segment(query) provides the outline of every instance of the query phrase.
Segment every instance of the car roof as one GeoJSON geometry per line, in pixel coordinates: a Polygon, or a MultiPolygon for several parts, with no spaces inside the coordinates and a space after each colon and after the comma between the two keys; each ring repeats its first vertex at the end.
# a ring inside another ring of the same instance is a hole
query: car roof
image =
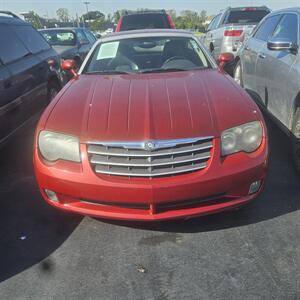
{"type": "Polygon", "coordinates": [[[54,28],[50,28],[40,29],[40,31],[49,31],[47,30],[56,31],[76,31],[80,29],[84,29],[80,27],[79,28],[77,27],[58,27],[60,28],[54,27],[54,28]]]}
{"type": "Polygon", "coordinates": [[[266,6],[248,6],[244,5],[246,6],[236,7],[229,7],[225,10],[228,11],[228,10],[231,11],[237,11],[250,9],[251,11],[251,9],[260,10],[266,10],[270,11],[270,9],[266,6]]]}
{"type": "Polygon", "coordinates": [[[139,15],[144,14],[160,14],[165,15],[166,13],[166,11],[164,10],[143,10],[139,11],[135,11],[125,12],[124,17],[129,16],[139,15]]]}
{"type": "MultiPolygon", "coordinates": [[[[300,7],[293,7],[289,8],[286,8],[274,11],[270,14],[274,15],[272,14],[283,13],[292,12],[300,14],[300,7]]],[[[268,16],[270,16],[269,14],[268,16]]]]}
{"type": "Polygon", "coordinates": [[[30,24],[26,22],[19,18],[10,16],[4,16],[0,14],[0,22],[1,24],[14,25],[32,26],[30,24]]]}
{"type": "Polygon", "coordinates": [[[106,35],[100,40],[111,40],[119,38],[130,38],[146,36],[164,36],[168,35],[172,36],[188,36],[192,37],[193,33],[190,32],[185,30],[175,29],[144,29],[140,30],[137,30],[123,31],[106,35]]]}

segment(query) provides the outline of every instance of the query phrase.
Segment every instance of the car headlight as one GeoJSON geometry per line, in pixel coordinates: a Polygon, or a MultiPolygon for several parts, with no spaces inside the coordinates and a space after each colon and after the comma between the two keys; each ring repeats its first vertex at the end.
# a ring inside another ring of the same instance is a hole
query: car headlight
{"type": "Polygon", "coordinates": [[[76,162],[80,162],[81,160],[80,156],[79,139],[73,136],[47,131],[41,131],[39,135],[38,145],[40,152],[44,158],[48,161],[66,160],[76,162]]]}
{"type": "Polygon", "coordinates": [[[228,129],[222,132],[221,139],[222,155],[224,156],[238,152],[243,151],[249,153],[254,151],[258,149],[261,144],[263,136],[263,129],[260,121],[255,121],[253,122],[247,123],[239,126],[228,129]]]}

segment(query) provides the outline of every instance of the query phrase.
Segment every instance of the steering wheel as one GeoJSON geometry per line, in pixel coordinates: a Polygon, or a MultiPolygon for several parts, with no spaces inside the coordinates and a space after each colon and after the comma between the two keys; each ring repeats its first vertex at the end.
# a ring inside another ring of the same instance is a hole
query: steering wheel
{"type": "Polygon", "coordinates": [[[186,58],[182,56],[174,56],[166,60],[163,64],[164,65],[174,60],[178,60],[182,59],[186,60],[186,58]]]}
{"type": "Polygon", "coordinates": [[[131,61],[130,66],[131,70],[135,70],[135,71],[139,70],[139,66],[135,63],[131,61]]]}
{"type": "Polygon", "coordinates": [[[115,58],[110,61],[107,65],[107,67],[112,67],[110,68],[114,69],[120,65],[126,65],[130,67],[130,69],[135,71],[139,70],[139,66],[135,63],[126,57],[122,55],[121,60],[119,56],[119,58],[115,58]]]}

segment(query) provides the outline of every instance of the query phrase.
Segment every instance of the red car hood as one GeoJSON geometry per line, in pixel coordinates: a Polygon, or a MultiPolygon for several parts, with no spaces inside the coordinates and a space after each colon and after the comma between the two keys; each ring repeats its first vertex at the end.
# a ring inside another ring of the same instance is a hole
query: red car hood
{"type": "Polygon", "coordinates": [[[82,142],[96,140],[100,141],[119,140],[171,139],[205,136],[220,136],[221,131],[228,128],[261,118],[258,111],[255,115],[253,111],[258,109],[249,96],[238,87],[229,77],[216,70],[208,70],[204,71],[181,72],[150,74],[102,76],[96,75],[80,75],[79,79],[73,81],[60,93],[60,97],[48,112],[44,122],[47,129],[79,136],[82,142]]]}

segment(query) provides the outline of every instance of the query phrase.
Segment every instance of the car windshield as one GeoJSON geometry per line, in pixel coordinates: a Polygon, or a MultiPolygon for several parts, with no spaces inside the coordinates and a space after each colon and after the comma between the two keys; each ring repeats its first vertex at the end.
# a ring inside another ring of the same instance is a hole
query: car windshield
{"type": "Polygon", "coordinates": [[[171,71],[183,71],[197,69],[210,68],[211,66],[206,56],[198,43],[193,38],[179,37],[166,37],[144,37],[123,39],[110,41],[99,44],[94,50],[85,67],[82,73],[145,73],[171,71]]]}
{"type": "Polygon", "coordinates": [[[41,32],[45,38],[48,42],[50,44],[53,46],[74,46],[76,43],[76,39],[75,34],[71,31],[63,31],[51,30],[53,31],[48,30],[47,31],[43,31],[41,32]]]}
{"type": "Polygon", "coordinates": [[[163,14],[156,14],[146,13],[148,14],[143,14],[129,15],[125,16],[122,22],[121,30],[124,31],[141,29],[152,28],[170,28],[170,25],[167,18],[167,15],[163,14]]]}
{"type": "Polygon", "coordinates": [[[255,10],[257,9],[250,10],[244,9],[246,10],[240,10],[232,11],[228,14],[226,19],[225,20],[225,24],[255,24],[260,22],[269,12],[268,10],[255,10]]]}

